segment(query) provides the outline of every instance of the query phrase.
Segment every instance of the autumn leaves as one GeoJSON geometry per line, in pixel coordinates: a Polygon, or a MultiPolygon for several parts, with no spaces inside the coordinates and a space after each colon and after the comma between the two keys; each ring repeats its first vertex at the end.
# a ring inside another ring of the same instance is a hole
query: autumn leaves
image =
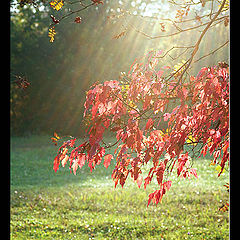
{"type": "Polygon", "coordinates": [[[151,201],[158,204],[171,185],[170,175],[174,168],[179,177],[188,178],[197,177],[196,169],[192,168],[190,153],[195,155],[195,157],[209,153],[214,156],[214,164],[220,165],[219,177],[223,171],[225,166],[229,159],[229,73],[228,66],[216,66],[209,68],[202,68],[198,75],[176,85],[176,81],[174,77],[166,81],[163,72],[159,78],[156,55],[150,55],[148,62],[152,64],[134,63],[128,74],[128,89],[122,88],[122,83],[116,80],[109,81],[99,84],[94,84],[87,93],[86,98],[84,116],[88,118],[86,134],[87,138],[80,146],[75,146],[75,139],[70,139],[62,144],[54,161],[54,170],[57,171],[61,162],[64,167],[68,161],[75,175],[77,170],[87,163],[91,171],[102,162],[107,169],[114,157],[115,167],[112,174],[112,178],[115,183],[115,187],[119,184],[123,187],[129,175],[137,184],[139,188],[143,183],[145,189],[155,178],[160,188],[149,195],[148,205],[151,201]],[[103,142],[104,134],[109,131],[116,136],[114,156],[105,151],[110,147],[103,142]],[[147,176],[143,176],[142,167],[148,163],[152,164],[147,176]],[[159,123],[162,119],[169,125],[167,130],[160,129],[159,123]],[[170,110],[167,106],[178,98],[177,103],[170,110]],[[130,101],[134,104],[129,107],[130,101]],[[123,97],[127,94],[128,98],[123,97]]]}

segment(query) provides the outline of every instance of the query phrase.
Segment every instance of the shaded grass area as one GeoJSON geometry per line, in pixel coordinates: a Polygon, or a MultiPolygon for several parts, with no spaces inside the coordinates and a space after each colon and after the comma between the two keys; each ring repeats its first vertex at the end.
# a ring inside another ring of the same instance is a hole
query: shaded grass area
{"type": "Polygon", "coordinates": [[[10,230],[11,239],[229,239],[229,225],[228,212],[221,212],[217,209],[228,199],[228,195],[223,186],[228,180],[229,175],[227,171],[218,179],[214,166],[209,166],[210,160],[206,159],[195,160],[194,165],[197,170],[199,178],[190,180],[180,180],[174,176],[170,176],[173,184],[168,193],[163,198],[159,206],[151,205],[147,208],[148,194],[157,189],[156,181],[145,190],[139,187],[129,179],[123,189],[119,186],[115,189],[110,175],[114,167],[113,162],[106,171],[102,163],[91,174],[87,166],[77,171],[77,175],[70,174],[68,167],[62,168],[55,174],[52,168],[53,160],[57,150],[55,146],[51,145],[48,137],[36,137],[26,138],[11,138],[11,208],[10,212],[11,216],[10,230]]]}

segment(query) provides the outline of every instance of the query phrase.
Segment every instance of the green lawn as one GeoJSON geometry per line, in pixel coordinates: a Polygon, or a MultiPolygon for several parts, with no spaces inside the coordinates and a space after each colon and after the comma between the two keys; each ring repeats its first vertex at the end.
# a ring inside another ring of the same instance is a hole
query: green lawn
{"type": "Polygon", "coordinates": [[[223,186],[228,181],[229,175],[228,170],[218,178],[214,165],[209,167],[210,159],[196,159],[193,166],[197,169],[198,179],[186,180],[180,180],[174,176],[170,177],[173,183],[171,188],[163,198],[161,203],[156,206],[151,204],[147,209],[148,194],[158,188],[155,182],[145,190],[139,187],[129,179],[123,189],[119,185],[115,190],[111,175],[114,166],[112,163],[107,170],[100,164],[92,174],[87,166],[77,171],[77,175],[70,174],[68,167],[61,168],[56,174],[53,170],[53,160],[58,149],[50,143],[50,137],[37,136],[26,138],[11,138],[11,178],[10,201],[11,207],[10,212],[11,216],[10,229],[11,239],[122,239],[229,239],[229,213],[218,210],[222,203],[228,199],[228,195],[223,186]]]}

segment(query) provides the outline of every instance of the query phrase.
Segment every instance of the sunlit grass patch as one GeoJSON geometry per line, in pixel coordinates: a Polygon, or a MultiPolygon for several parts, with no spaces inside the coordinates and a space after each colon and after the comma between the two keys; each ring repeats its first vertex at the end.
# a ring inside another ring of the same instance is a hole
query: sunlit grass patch
{"type": "Polygon", "coordinates": [[[54,173],[52,167],[53,159],[56,152],[55,146],[44,144],[43,140],[40,145],[37,138],[30,138],[24,142],[13,138],[11,152],[11,221],[10,226],[12,239],[162,239],[228,239],[229,229],[228,212],[222,212],[218,210],[222,202],[228,199],[228,195],[223,186],[229,180],[227,171],[218,178],[214,166],[209,166],[210,159],[196,160],[194,166],[198,171],[198,179],[189,180],[176,178],[174,174],[170,177],[173,182],[172,187],[162,199],[162,203],[157,206],[151,204],[147,209],[148,194],[157,189],[157,184],[154,183],[148,186],[146,190],[139,188],[132,180],[128,180],[123,189],[119,185],[115,190],[111,175],[114,166],[113,162],[107,170],[101,163],[92,174],[87,166],[77,171],[77,175],[70,174],[68,167],[60,168],[60,172],[54,173]]]}

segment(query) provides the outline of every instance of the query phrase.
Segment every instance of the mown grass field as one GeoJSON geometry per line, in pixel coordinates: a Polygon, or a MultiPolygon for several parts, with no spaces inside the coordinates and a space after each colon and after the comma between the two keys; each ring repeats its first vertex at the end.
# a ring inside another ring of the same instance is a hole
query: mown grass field
{"type": "Polygon", "coordinates": [[[173,183],[171,188],[157,207],[151,204],[147,209],[148,194],[157,189],[157,184],[152,184],[145,190],[140,188],[130,179],[125,185],[123,189],[119,186],[115,189],[110,175],[115,164],[111,164],[107,171],[101,163],[92,174],[87,166],[77,171],[77,175],[70,174],[68,167],[61,168],[56,174],[53,170],[53,162],[57,149],[50,141],[50,137],[40,136],[35,136],[27,138],[11,138],[10,168],[11,172],[10,186],[10,233],[11,239],[78,239],[82,240],[89,239],[209,239],[229,239],[229,213],[217,210],[228,198],[228,194],[223,186],[228,180],[230,174],[227,170],[218,179],[215,166],[209,166],[211,159],[199,159],[194,161],[194,167],[197,168],[198,179],[186,180],[180,180],[173,175],[171,179],[173,183]]]}

